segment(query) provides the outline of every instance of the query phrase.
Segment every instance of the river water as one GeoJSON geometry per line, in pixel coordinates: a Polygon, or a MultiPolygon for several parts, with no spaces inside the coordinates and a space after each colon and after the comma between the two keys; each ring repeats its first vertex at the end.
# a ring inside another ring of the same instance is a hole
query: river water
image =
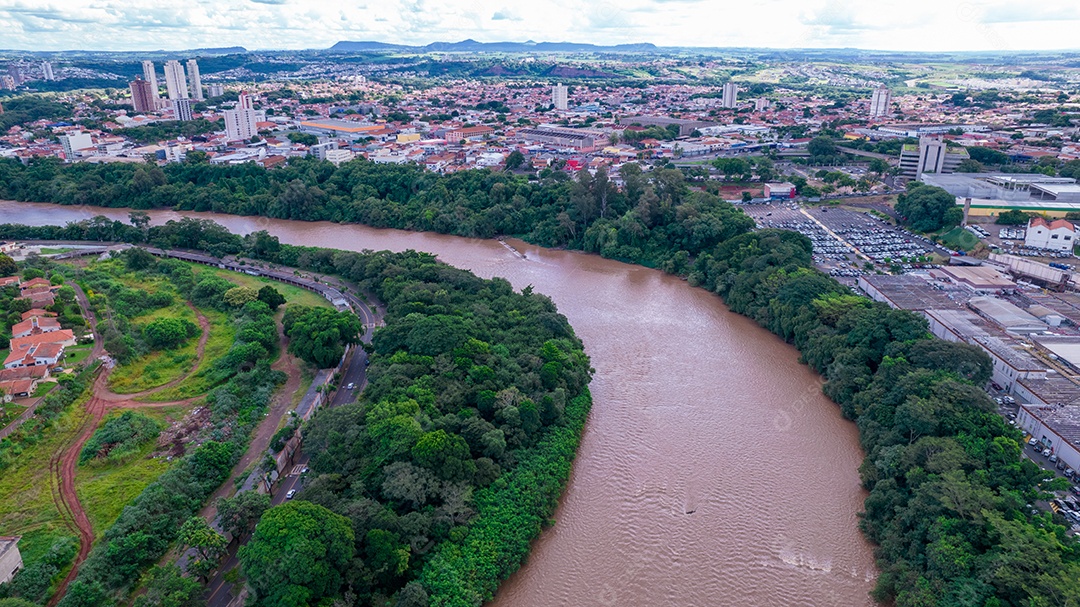
{"type": "MultiPolygon", "coordinates": [[[[547,250],[511,240],[516,252],[496,241],[340,225],[198,213],[183,214],[216,220],[238,234],[265,228],[286,243],[356,250],[423,250],[484,277],[503,276],[519,289],[529,285],[552,298],[583,340],[597,372],[592,385],[594,404],[570,482],[551,527],[537,541],[527,564],[502,586],[493,604],[499,607],[626,606],[872,606],[867,594],[876,575],[871,549],[856,527],[864,495],[856,472],[862,457],[855,428],[820,391],[821,379],[797,361],[797,351],[751,321],[728,311],[719,298],[660,272],[576,252],[547,250]]],[[[59,224],[100,215],[126,220],[127,210],[0,202],[0,223],[59,224]]],[[[152,211],[154,223],[181,217],[178,212],[152,211]]]]}

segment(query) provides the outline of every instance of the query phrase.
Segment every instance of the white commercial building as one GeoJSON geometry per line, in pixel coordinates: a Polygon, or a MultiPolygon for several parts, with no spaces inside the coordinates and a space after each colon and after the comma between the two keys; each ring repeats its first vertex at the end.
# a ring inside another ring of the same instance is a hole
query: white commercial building
{"type": "Polygon", "coordinates": [[[883,85],[873,91],[870,107],[870,117],[884,116],[890,114],[891,93],[889,89],[883,85]]]}
{"type": "Polygon", "coordinates": [[[1075,243],[1075,226],[1070,222],[1063,219],[1048,221],[1039,216],[1029,220],[1024,240],[1027,247],[1060,251],[1071,251],[1075,243]]]}
{"type": "Polygon", "coordinates": [[[553,86],[552,89],[552,104],[556,110],[568,110],[568,88],[564,85],[560,83],[553,86]]]}
{"type": "Polygon", "coordinates": [[[197,100],[202,100],[205,98],[203,92],[199,70],[197,63],[195,59],[189,59],[187,62],[187,70],[190,81],[190,89],[191,93],[190,97],[197,100]]]}
{"type": "Polygon", "coordinates": [[[160,101],[159,85],[156,76],[156,71],[153,62],[150,60],[145,60],[142,62],[143,74],[143,80],[149,82],[152,96],[156,110],[161,106],[160,101]]]}
{"type": "Polygon", "coordinates": [[[78,156],[77,151],[83,149],[88,148],[93,146],[93,142],[90,134],[79,131],[73,131],[58,137],[65,155],[65,159],[69,162],[73,161],[78,156]]]}
{"type": "Polygon", "coordinates": [[[722,106],[725,108],[736,108],[738,87],[734,82],[728,82],[723,85],[722,100],[722,106]]]}
{"type": "Polygon", "coordinates": [[[324,156],[326,160],[332,163],[336,166],[341,164],[341,163],[353,160],[354,154],[350,150],[344,149],[330,149],[325,152],[324,156]]]}
{"type": "Polygon", "coordinates": [[[166,81],[167,93],[170,100],[176,100],[188,96],[188,89],[187,80],[183,65],[176,60],[170,60],[166,62],[164,69],[166,81]]]}

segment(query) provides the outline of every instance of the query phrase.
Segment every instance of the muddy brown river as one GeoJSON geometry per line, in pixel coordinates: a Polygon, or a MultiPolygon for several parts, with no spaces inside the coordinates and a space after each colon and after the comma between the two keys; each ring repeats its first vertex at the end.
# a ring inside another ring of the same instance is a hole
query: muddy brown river
{"type": "MultiPolygon", "coordinates": [[[[327,223],[315,223],[187,212],[187,216],[210,218],[241,234],[264,228],[286,243],[347,249],[423,250],[484,277],[503,276],[519,289],[530,284],[553,299],[581,337],[597,371],[592,387],[595,402],[567,490],[551,526],[537,541],[527,564],[503,585],[493,603],[499,607],[625,606],[872,606],[867,594],[876,575],[871,549],[856,527],[864,496],[856,473],[862,457],[856,429],[820,391],[821,379],[797,361],[797,351],[751,321],[729,311],[718,297],[660,272],[580,253],[548,250],[510,240],[516,252],[500,242],[327,223]]],[[[0,223],[59,224],[100,215],[126,220],[127,210],[0,202],[0,223]]],[[[155,223],[182,216],[177,212],[151,211],[155,223]]]]}

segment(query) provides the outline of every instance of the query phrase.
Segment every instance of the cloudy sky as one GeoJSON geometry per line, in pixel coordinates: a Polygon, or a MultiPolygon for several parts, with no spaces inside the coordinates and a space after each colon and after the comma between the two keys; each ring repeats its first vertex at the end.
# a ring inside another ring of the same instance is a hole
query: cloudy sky
{"type": "Polygon", "coordinates": [[[340,40],[367,40],[411,44],[472,39],[483,41],[567,41],[606,44],[642,42],[676,46],[837,47],[895,50],[1039,50],[1080,48],[1080,0],[737,0],[359,0],[0,0],[0,48],[39,50],[91,49],[98,50],[173,50],[202,47],[243,46],[249,49],[292,49],[325,48],[340,40]]]}

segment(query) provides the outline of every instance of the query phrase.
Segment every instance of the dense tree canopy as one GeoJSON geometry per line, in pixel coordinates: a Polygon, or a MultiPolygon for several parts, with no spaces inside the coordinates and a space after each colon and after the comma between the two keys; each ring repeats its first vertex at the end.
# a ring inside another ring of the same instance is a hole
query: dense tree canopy
{"type": "Polygon", "coordinates": [[[272,508],[263,515],[250,541],[240,549],[238,555],[249,583],[255,592],[255,605],[266,607],[304,607],[318,602],[322,597],[337,594],[354,551],[354,533],[348,519],[316,504],[297,499],[272,508]]]}
{"type": "Polygon", "coordinates": [[[357,316],[350,311],[338,311],[329,309],[304,306],[288,306],[283,319],[283,327],[290,339],[288,348],[291,353],[319,368],[327,368],[335,366],[344,354],[344,346],[358,343],[361,335],[362,324],[357,316]]]}
{"type": "MultiPolygon", "coordinates": [[[[287,166],[268,171],[254,164],[214,165],[192,158],[187,162],[158,166],[115,163],[97,165],[36,160],[27,165],[11,160],[0,160],[0,198],[145,209],[164,207],[307,220],[326,220],[481,237],[503,234],[521,235],[541,245],[586,249],[606,256],[682,272],[686,260],[753,226],[750,219],[712,194],[691,190],[678,169],[662,168],[644,174],[635,164],[624,165],[620,172],[626,187],[616,189],[603,169],[594,176],[583,170],[572,180],[564,172],[548,170],[538,182],[509,172],[473,170],[444,175],[432,173],[419,166],[378,164],[359,159],[339,166],[312,159],[291,159],[287,166]]],[[[144,230],[102,218],[85,227],[88,239],[146,240],[159,246],[204,249],[221,255],[247,248],[263,258],[268,241],[246,243],[244,238],[201,230],[195,220],[182,220],[173,228],[144,230]]]]}
{"type": "Polygon", "coordinates": [[[911,181],[907,187],[907,191],[899,196],[895,208],[904,220],[913,230],[921,232],[930,232],[959,223],[962,217],[962,210],[956,206],[956,198],[945,190],[934,186],[930,186],[917,181],[911,181]]]}

